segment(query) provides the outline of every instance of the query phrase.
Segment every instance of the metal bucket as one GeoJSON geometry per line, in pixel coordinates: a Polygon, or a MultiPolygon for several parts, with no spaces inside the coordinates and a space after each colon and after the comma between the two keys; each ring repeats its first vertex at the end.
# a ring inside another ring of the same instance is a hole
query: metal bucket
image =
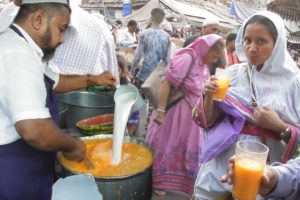
{"type": "Polygon", "coordinates": [[[60,122],[61,128],[70,129],[76,130],[76,123],[81,120],[103,114],[114,113],[114,109],[115,105],[114,101],[113,96],[106,94],[106,93],[82,91],[75,91],[58,95],[59,107],[61,109],[60,118],[60,122]]]}
{"type": "MultiPolygon", "coordinates": [[[[103,196],[103,200],[150,200],[152,195],[152,165],[146,169],[131,175],[119,177],[94,177],[96,181],[99,190],[103,196]]],[[[124,140],[130,143],[142,145],[148,149],[153,153],[151,147],[143,140],[139,138],[131,137],[125,137],[124,140]]],[[[112,140],[112,135],[95,135],[97,136],[85,137],[80,138],[83,140],[90,140],[111,138],[112,140]]],[[[68,176],[73,175],[78,173],[65,168],[62,165],[62,176],[68,176]]]]}

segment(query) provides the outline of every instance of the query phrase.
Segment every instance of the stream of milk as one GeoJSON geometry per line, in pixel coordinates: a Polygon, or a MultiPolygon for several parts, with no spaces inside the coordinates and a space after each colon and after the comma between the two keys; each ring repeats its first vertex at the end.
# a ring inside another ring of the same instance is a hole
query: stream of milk
{"type": "Polygon", "coordinates": [[[113,147],[112,164],[117,165],[120,163],[122,154],[122,146],[125,132],[128,119],[130,115],[132,107],[134,104],[136,100],[136,93],[129,93],[121,95],[115,100],[115,102],[114,121],[113,138],[113,147]]]}

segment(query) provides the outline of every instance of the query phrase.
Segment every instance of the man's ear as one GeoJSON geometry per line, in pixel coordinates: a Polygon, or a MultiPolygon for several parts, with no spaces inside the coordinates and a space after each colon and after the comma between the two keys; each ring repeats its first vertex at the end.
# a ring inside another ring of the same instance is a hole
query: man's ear
{"type": "Polygon", "coordinates": [[[17,6],[21,6],[22,0],[14,0],[14,4],[17,6]]]}
{"type": "Polygon", "coordinates": [[[44,13],[46,12],[42,10],[38,10],[32,14],[31,19],[31,23],[32,27],[34,30],[38,30],[45,29],[47,26],[48,18],[46,13],[44,13]]]}

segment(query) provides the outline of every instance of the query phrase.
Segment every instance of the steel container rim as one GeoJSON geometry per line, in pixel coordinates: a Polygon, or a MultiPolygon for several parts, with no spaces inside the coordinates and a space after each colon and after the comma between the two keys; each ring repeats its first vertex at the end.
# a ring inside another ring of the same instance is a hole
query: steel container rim
{"type": "Polygon", "coordinates": [[[70,95],[76,93],[82,94],[91,95],[91,94],[96,96],[101,97],[101,95],[103,95],[112,98],[113,101],[113,97],[110,95],[102,92],[98,92],[82,91],[72,91],[70,92],[59,94],[57,96],[58,101],[64,104],[76,107],[87,108],[114,108],[115,106],[115,104],[103,106],[95,106],[83,105],[85,106],[78,105],[74,103],[68,101],[68,102],[62,99],[62,96],[66,95],[70,95]]]}

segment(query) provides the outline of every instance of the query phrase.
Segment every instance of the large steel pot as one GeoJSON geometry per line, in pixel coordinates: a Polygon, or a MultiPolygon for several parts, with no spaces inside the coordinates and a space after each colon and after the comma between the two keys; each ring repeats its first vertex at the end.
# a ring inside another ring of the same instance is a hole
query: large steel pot
{"type": "Polygon", "coordinates": [[[109,95],[105,93],[98,92],[78,91],[71,92],[57,95],[58,96],[59,106],[62,112],[60,114],[60,120],[61,128],[71,129],[76,130],[76,123],[81,120],[91,117],[104,114],[114,113],[114,109],[115,105],[114,101],[113,96],[109,95]]]}
{"type": "MultiPolygon", "coordinates": [[[[152,195],[152,165],[147,168],[147,169],[128,176],[116,177],[94,177],[98,186],[99,190],[103,196],[103,200],[150,200],[152,195]]],[[[133,137],[125,137],[124,140],[130,143],[138,144],[143,146],[150,150],[153,154],[151,147],[143,140],[139,138],[133,137]]],[[[112,135],[98,135],[94,136],[86,137],[81,137],[82,140],[92,140],[99,139],[112,138],[112,135]]],[[[79,173],[71,171],[62,166],[62,176],[66,177],[72,175],[79,173]]]]}

